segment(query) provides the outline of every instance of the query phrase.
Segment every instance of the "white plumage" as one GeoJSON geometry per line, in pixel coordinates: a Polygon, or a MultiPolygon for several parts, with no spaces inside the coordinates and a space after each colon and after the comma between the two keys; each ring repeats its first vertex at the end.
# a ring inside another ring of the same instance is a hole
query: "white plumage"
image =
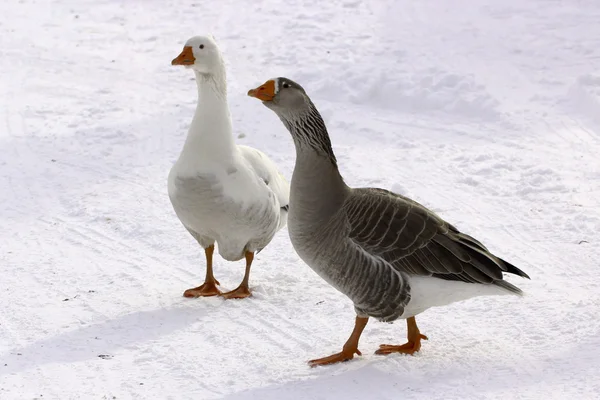
{"type": "Polygon", "coordinates": [[[204,285],[186,291],[185,297],[209,296],[221,293],[215,286],[219,284],[212,275],[212,253],[215,241],[220,255],[228,261],[236,261],[246,257],[247,263],[246,274],[239,288],[223,296],[240,298],[249,296],[248,277],[253,254],[266,246],[278,230],[286,225],[289,196],[289,184],[277,169],[275,164],[264,153],[251,147],[234,144],[231,119],[227,99],[225,68],[220,50],[212,37],[199,36],[188,40],[181,54],[173,60],[172,65],[185,65],[195,72],[198,89],[198,105],[180,156],[170,171],[168,182],[169,196],[175,211],[182,223],[206,251],[207,265],[207,276],[204,285]]]}

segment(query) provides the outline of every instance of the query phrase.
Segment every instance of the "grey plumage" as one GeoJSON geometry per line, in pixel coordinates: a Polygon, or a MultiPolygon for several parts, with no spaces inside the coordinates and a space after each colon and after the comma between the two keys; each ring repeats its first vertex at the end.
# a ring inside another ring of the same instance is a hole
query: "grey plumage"
{"type": "MultiPolygon", "coordinates": [[[[344,182],[339,172],[326,127],[318,111],[301,86],[286,78],[276,78],[276,96],[263,103],[277,114],[292,135],[296,149],[296,163],[291,183],[290,210],[288,224],[291,241],[299,256],[321,277],[352,300],[359,316],[370,316],[385,321],[410,317],[427,308],[439,304],[423,302],[407,311],[414,295],[410,280],[416,277],[426,277],[441,284],[445,282],[462,282],[485,289],[481,294],[521,293],[520,289],[503,279],[503,273],[510,273],[529,278],[524,272],[489,252],[485,246],[475,239],[463,233],[430,210],[413,200],[383,189],[373,188],[350,188],[344,182]]],[[[473,296],[457,294],[455,301],[473,296]]]]}

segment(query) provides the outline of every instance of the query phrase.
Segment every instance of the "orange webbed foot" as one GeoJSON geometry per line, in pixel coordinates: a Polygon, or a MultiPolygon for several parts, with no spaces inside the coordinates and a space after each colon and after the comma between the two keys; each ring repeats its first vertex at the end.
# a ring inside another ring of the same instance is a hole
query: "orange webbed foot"
{"type": "Polygon", "coordinates": [[[362,355],[362,353],[357,349],[353,350],[343,350],[342,352],[338,353],[322,358],[308,361],[309,366],[312,367],[322,366],[351,360],[354,358],[354,354],[362,355]]]}
{"type": "Polygon", "coordinates": [[[223,292],[222,297],[226,299],[241,299],[246,298],[251,296],[252,294],[247,286],[239,286],[239,287],[229,292],[224,293],[223,292]]]}
{"type": "Polygon", "coordinates": [[[382,355],[386,355],[396,353],[408,354],[412,355],[420,350],[421,346],[421,340],[428,340],[427,336],[420,334],[415,340],[411,340],[403,345],[398,345],[382,344],[375,354],[382,355]]]}
{"type": "Polygon", "coordinates": [[[206,297],[220,295],[221,291],[217,287],[219,284],[219,282],[215,280],[214,282],[206,282],[202,285],[198,287],[186,290],[183,295],[184,297],[189,298],[206,297]]]}

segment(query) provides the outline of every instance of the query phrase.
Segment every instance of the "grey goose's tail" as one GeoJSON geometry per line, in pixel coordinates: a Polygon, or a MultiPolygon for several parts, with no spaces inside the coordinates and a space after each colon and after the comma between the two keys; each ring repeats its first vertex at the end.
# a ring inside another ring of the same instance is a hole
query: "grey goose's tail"
{"type": "MultiPolygon", "coordinates": [[[[467,252],[473,257],[483,262],[487,262],[491,261],[500,267],[502,271],[508,273],[520,276],[525,278],[530,279],[529,275],[514,265],[494,255],[482,244],[471,236],[462,233],[458,233],[459,240],[458,241],[467,252]]],[[[516,294],[522,295],[522,290],[510,283],[502,279],[499,279],[492,282],[496,285],[516,294]]]]}
{"type": "MultiPolygon", "coordinates": [[[[471,267],[487,276],[490,283],[494,284],[518,295],[522,295],[522,290],[510,283],[502,279],[502,273],[509,273],[529,279],[531,278],[526,273],[512,264],[494,255],[480,242],[474,238],[457,230],[457,229],[450,224],[449,229],[450,243],[445,244],[450,250],[453,246],[455,250],[467,257],[462,260],[470,259],[469,263],[471,267]]],[[[436,275],[443,279],[472,281],[467,276],[451,274],[453,275],[436,275]]],[[[476,273],[476,271],[471,271],[471,273],[476,273]]]]}

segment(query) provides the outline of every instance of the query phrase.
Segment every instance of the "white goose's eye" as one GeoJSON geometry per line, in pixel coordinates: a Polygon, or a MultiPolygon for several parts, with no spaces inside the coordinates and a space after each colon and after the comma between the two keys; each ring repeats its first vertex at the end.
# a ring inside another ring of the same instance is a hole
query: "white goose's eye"
{"type": "Polygon", "coordinates": [[[285,88],[289,88],[290,87],[288,83],[283,83],[282,87],[285,88]]]}
{"type": "Polygon", "coordinates": [[[200,49],[203,49],[204,47],[203,43],[202,45],[201,43],[199,46],[200,49]]]}

